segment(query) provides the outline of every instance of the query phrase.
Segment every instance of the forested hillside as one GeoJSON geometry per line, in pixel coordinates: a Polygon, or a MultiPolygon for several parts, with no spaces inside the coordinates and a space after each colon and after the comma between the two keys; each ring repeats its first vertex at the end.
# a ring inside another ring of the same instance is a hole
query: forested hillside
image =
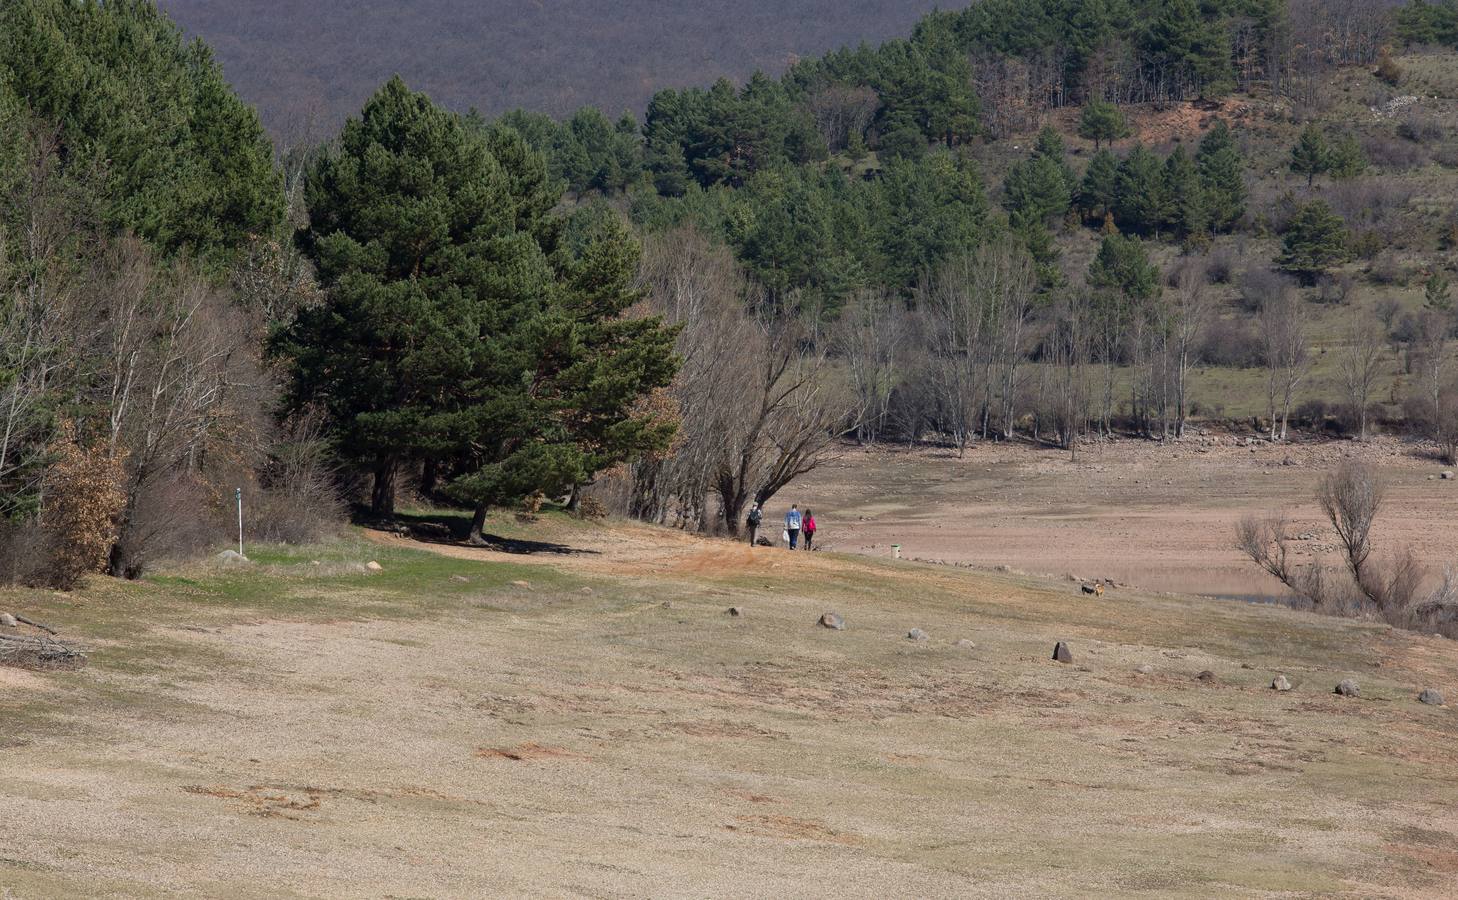
{"type": "Polygon", "coordinates": [[[259,107],[265,123],[273,132],[296,139],[301,131],[320,139],[338,127],[384,80],[397,73],[441,103],[460,112],[476,107],[492,115],[518,106],[563,116],[586,104],[612,112],[639,111],[658,88],[706,83],[722,76],[741,81],[757,69],[778,74],[795,59],[835,48],[905,34],[919,17],[938,5],[932,0],[731,0],[717,3],[623,2],[609,4],[584,0],[527,3],[456,0],[351,0],[330,4],[327,12],[289,0],[242,0],[233,4],[200,0],[161,0],[161,5],[187,32],[210,43],[240,96],[259,107]]]}
{"type": "Polygon", "coordinates": [[[16,0],[0,8],[0,288],[0,510],[6,517],[6,577],[72,579],[90,567],[136,575],[160,552],[184,552],[215,532],[233,488],[264,515],[253,526],[276,538],[316,532],[354,501],[362,514],[390,518],[399,495],[470,508],[478,541],[490,510],[554,499],[702,529],[736,529],[749,503],[767,501],[850,439],[940,443],[965,453],[979,441],[1024,441],[1066,448],[1117,438],[1180,440],[1195,422],[1279,441],[1314,432],[1361,438],[1378,429],[1409,435],[1426,454],[1458,455],[1458,321],[1452,284],[1458,236],[1458,1],[1389,7],[1348,0],[992,0],[922,18],[905,37],[800,59],[783,73],[658,89],[639,118],[585,106],[560,119],[538,110],[462,114],[393,76],[327,142],[269,147],[257,114],[230,91],[206,44],[191,42],[149,1],[16,0]]]}

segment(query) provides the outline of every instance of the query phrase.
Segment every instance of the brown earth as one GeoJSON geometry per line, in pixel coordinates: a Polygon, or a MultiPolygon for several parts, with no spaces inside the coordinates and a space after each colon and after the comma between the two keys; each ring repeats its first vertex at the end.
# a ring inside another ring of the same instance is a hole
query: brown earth
{"type": "MultiPolygon", "coordinates": [[[[625,523],[588,525],[550,516],[529,530],[551,552],[503,553],[375,535],[318,548],[258,548],[256,567],[183,566],[142,585],[97,580],[78,595],[0,591],[0,605],[42,616],[93,650],[85,671],[0,676],[0,897],[445,897],[532,896],[934,897],[1089,896],[1429,897],[1458,895],[1458,718],[1414,700],[1424,686],[1458,697],[1458,643],[1281,608],[1154,595],[1126,587],[1089,599],[1072,583],[849,555],[765,550],[625,523]],[[1333,696],[1340,678],[1359,679],[1362,698],[1333,696]],[[814,624],[827,609],[845,616],[844,632],[814,624]],[[1072,665],[1048,659],[1056,640],[1073,646],[1072,665]],[[1268,689],[1276,672],[1296,683],[1290,694],[1268,689]]],[[[927,502],[957,508],[932,475],[961,490],[975,478],[1032,526],[1052,511],[1064,462],[1052,456],[978,453],[963,461],[880,451],[859,462],[886,490],[855,528],[920,525],[927,502]]],[[[1132,472],[1174,472],[1139,446],[1105,479],[1155,511],[1174,486],[1132,472]]],[[[845,545],[846,515],[828,491],[854,489],[851,467],[811,481],[827,536],[845,545]]],[[[1270,473],[1235,453],[1208,454],[1212,484],[1223,466],[1283,485],[1295,466],[1270,473]]],[[[1050,532],[1059,541],[1098,529],[1086,523],[1050,532]]]]}
{"type": "Polygon", "coordinates": [[[793,501],[814,510],[820,530],[816,541],[829,549],[888,557],[893,542],[910,558],[1090,579],[1106,578],[1152,590],[1223,596],[1283,596],[1282,586],[1253,567],[1235,548],[1235,527],[1242,515],[1287,510],[1295,533],[1312,536],[1298,544],[1303,558],[1329,557],[1334,565],[1335,535],[1313,499],[1318,479],[1349,458],[1377,465],[1389,488],[1373,537],[1379,555],[1407,547],[1435,571],[1458,562],[1458,480],[1441,481],[1442,467],[1422,447],[1383,437],[1368,443],[1328,442],[1281,445],[1214,435],[1166,444],[1130,440],[1085,445],[1076,464],[1062,451],[1012,444],[978,444],[961,457],[946,449],[850,448],[839,461],[812,474],[775,500],[772,516],[793,501]]]}

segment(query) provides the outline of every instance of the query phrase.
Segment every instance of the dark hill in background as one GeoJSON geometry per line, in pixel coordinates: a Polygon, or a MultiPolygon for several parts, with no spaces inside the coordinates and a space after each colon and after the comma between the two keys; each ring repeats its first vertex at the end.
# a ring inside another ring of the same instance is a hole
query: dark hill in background
{"type": "Polygon", "coordinates": [[[458,110],[476,107],[491,115],[519,106],[560,116],[591,103],[614,117],[626,109],[639,113],[657,88],[708,84],[721,75],[740,80],[759,68],[777,75],[796,56],[815,55],[842,45],[905,36],[919,17],[937,6],[936,0],[739,0],[676,2],[668,0],[572,0],[509,2],[505,0],[343,0],[321,5],[285,0],[159,0],[184,30],[209,42],[236,91],[259,108],[271,132],[288,138],[328,134],[391,74],[400,73],[411,86],[458,110]]]}

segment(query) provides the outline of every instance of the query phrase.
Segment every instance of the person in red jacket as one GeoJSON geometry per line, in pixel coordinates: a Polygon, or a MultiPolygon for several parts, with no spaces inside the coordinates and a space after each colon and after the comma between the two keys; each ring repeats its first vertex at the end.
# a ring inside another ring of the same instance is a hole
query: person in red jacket
{"type": "Polygon", "coordinates": [[[812,545],[816,529],[816,523],[813,515],[813,511],[807,508],[802,525],[802,532],[804,539],[804,549],[808,551],[812,549],[812,545]]]}

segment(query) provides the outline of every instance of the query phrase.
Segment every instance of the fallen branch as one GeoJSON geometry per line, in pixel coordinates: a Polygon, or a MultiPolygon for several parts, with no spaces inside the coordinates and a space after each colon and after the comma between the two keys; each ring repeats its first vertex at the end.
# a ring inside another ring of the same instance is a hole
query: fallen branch
{"type": "Polygon", "coordinates": [[[52,635],[59,634],[58,630],[46,625],[17,614],[13,617],[19,622],[29,625],[47,632],[52,635]]]}
{"type": "Polygon", "coordinates": [[[72,670],[84,667],[88,660],[85,652],[67,643],[42,636],[38,637],[0,634],[0,664],[22,668],[50,670],[61,669],[72,670]]]}

